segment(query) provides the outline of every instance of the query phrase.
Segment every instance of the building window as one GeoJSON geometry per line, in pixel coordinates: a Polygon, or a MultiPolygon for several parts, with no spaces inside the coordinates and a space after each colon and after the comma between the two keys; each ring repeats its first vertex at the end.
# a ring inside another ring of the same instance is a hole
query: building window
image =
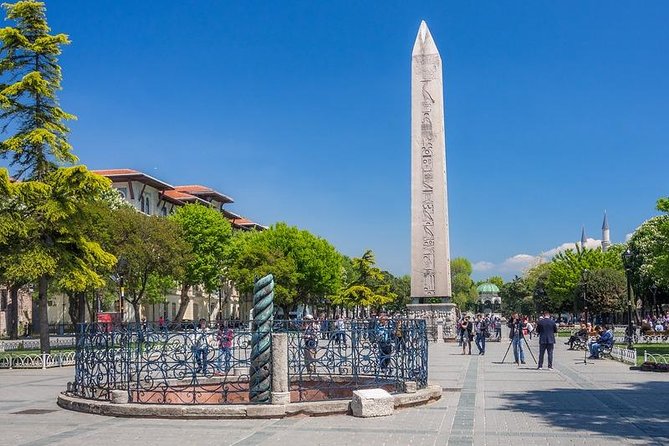
{"type": "Polygon", "coordinates": [[[8,303],[8,298],[7,291],[8,290],[4,289],[0,291],[0,311],[4,311],[7,309],[8,303]]]}
{"type": "Polygon", "coordinates": [[[176,319],[177,311],[176,303],[172,303],[172,320],[176,319]]]}
{"type": "Polygon", "coordinates": [[[163,206],[161,210],[161,215],[163,216],[167,216],[167,210],[166,206],[163,206]]]}
{"type": "Polygon", "coordinates": [[[120,187],[116,189],[122,197],[123,199],[127,199],[127,188],[125,187],[120,187]]]}
{"type": "Polygon", "coordinates": [[[140,197],[140,208],[141,212],[145,213],[145,202],[143,197],[140,197]]]}
{"type": "Polygon", "coordinates": [[[149,197],[146,197],[145,199],[145,203],[146,213],[150,215],[151,213],[150,205],[150,201],[149,197]]]}

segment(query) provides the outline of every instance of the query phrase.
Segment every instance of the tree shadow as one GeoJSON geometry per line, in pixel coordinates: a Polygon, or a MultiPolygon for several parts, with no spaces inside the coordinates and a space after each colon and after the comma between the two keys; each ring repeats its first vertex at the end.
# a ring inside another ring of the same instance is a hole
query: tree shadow
{"type": "Polygon", "coordinates": [[[666,400],[669,389],[669,382],[653,381],[628,386],[620,389],[591,389],[559,388],[521,392],[507,392],[498,396],[502,401],[502,410],[509,410],[522,413],[529,413],[549,424],[573,432],[588,432],[615,437],[621,437],[646,441],[650,444],[669,444],[669,405],[666,400]]]}

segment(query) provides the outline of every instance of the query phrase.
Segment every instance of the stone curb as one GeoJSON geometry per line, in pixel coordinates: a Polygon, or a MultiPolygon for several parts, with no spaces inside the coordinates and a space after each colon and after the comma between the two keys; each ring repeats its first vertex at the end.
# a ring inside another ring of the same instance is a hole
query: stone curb
{"type": "MultiPolygon", "coordinates": [[[[285,405],[178,405],[138,404],[134,403],[116,404],[106,401],[84,399],[70,395],[64,392],[58,396],[57,404],[62,408],[75,411],[107,416],[122,417],[169,418],[201,419],[206,418],[280,418],[298,415],[317,416],[323,416],[335,414],[350,414],[350,400],[336,400],[293,403],[285,405]]],[[[393,394],[395,409],[426,404],[441,399],[442,389],[439,385],[429,385],[413,393],[393,394]]]]}

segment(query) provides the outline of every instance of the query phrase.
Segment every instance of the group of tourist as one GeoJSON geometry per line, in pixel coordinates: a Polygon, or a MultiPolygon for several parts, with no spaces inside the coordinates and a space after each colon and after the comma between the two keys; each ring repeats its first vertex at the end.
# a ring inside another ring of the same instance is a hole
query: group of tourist
{"type": "Polygon", "coordinates": [[[212,347],[212,340],[216,348],[216,358],[215,375],[221,375],[230,371],[233,345],[234,333],[233,329],[224,321],[220,322],[216,331],[212,337],[212,332],[208,329],[206,320],[202,317],[194,330],[192,336],[192,342],[191,349],[197,365],[195,373],[200,373],[207,374],[209,352],[212,347]]]}
{"type": "Polygon", "coordinates": [[[471,355],[471,344],[474,340],[479,355],[485,355],[485,347],[486,339],[491,338],[495,340],[501,339],[501,329],[502,323],[500,317],[493,317],[483,314],[476,314],[473,319],[470,315],[465,315],[460,318],[457,323],[457,331],[456,335],[458,342],[462,347],[462,355],[467,354],[471,355]]]}
{"type": "Polygon", "coordinates": [[[669,311],[667,314],[658,316],[654,315],[650,315],[643,319],[641,325],[640,330],[642,335],[648,335],[652,333],[663,333],[669,331],[669,311]]]}
{"type": "Polygon", "coordinates": [[[389,371],[393,352],[404,349],[404,333],[403,320],[397,315],[390,317],[387,313],[373,314],[365,321],[356,321],[356,326],[351,326],[352,322],[337,314],[334,322],[334,329],[329,325],[329,321],[324,318],[315,319],[311,314],[304,315],[302,334],[302,346],[306,371],[314,374],[318,360],[319,339],[333,339],[336,346],[347,348],[346,331],[347,327],[355,332],[357,338],[366,340],[376,349],[379,371],[384,372],[389,371]]]}
{"type": "MultiPolygon", "coordinates": [[[[381,372],[389,371],[393,352],[405,349],[404,340],[405,328],[403,324],[403,320],[398,317],[391,318],[385,313],[381,313],[363,321],[349,321],[340,315],[336,316],[332,324],[328,324],[323,338],[323,320],[314,318],[311,314],[307,314],[299,321],[295,321],[291,328],[300,333],[298,337],[304,360],[305,369],[309,373],[315,373],[321,347],[318,342],[322,339],[332,340],[334,346],[341,348],[348,348],[346,330],[354,330],[356,338],[370,343],[372,347],[377,353],[377,366],[381,372]]],[[[196,366],[195,373],[207,374],[208,368],[211,361],[210,354],[212,349],[216,349],[214,375],[222,375],[228,373],[231,368],[233,344],[235,333],[231,324],[226,321],[220,321],[215,332],[209,329],[205,319],[200,319],[190,336],[191,349],[196,366]]]]}
{"type": "Polygon", "coordinates": [[[589,323],[581,322],[578,330],[569,337],[565,344],[569,345],[569,349],[573,350],[577,347],[586,348],[590,353],[590,359],[599,359],[603,350],[612,348],[614,341],[614,336],[613,327],[606,324],[593,326],[589,323]]]}

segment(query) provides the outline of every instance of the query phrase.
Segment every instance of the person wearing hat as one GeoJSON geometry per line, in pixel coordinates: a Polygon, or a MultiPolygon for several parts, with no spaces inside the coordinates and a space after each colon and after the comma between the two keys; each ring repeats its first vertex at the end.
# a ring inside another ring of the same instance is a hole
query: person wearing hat
{"type": "Polygon", "coordinates": [[[304,334],[303,334],[305,365],[308,373],[314,373],[316,368],[315,364],[318,347],[318,341],[319,329],[318,325],[311,314],[307,314],[304,318],[304,334]]]}

